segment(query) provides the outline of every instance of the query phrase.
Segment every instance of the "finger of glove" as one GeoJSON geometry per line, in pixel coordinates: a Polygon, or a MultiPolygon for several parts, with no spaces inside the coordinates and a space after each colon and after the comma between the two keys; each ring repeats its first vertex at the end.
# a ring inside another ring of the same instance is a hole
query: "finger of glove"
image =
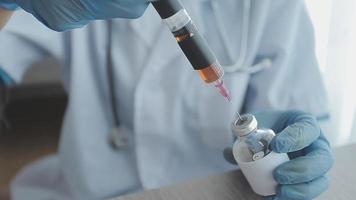
{"type": "Polygon", "coordinates": [[[329,185],[329,181],[327,177],[323,176],[310,182],[300,183],[301,184],[287,185],[280,185],[279,190],[277,195],[277,199],[300,200],[311,199],[313,199],[318,196],[327,189],[329,185]]]}
{"type": "Polygon", "coordinates": [[[20,0],[22,1],[18,1],[19,6],[26,11],[30,13],[46,26],[51,29],[57,31],[63,31],[82,27],[95,18],[89,14],[91,13],[85,11],[83,5],[75,1],[48,1],[44,0],[30,1],[20,0]]]}
{"type": "Polygon", "coordinates": [[[320,129],[315,118],[308,114],[300,113],[296,112],[288,116],[287,127],[283,131],[276,135],[276,137],[271,141],[270,148],[274,151],[280,153],[287,153],[297,151],[302,149],[308,146],[314,142],[320,135],[321,130],[320,129]]]}
{"type": "Polygon", "coordinates": [[[7,1],[9,2],[5,1],[5,2],[3,1],[1,2],[0,3],[0,8],[3,9],[9,10],[12,11],[17,9],[18,7],[18,5],[12,1],[7,1]]]}
{"type": "Polygon", "coordinates": [[[333,163],[333,158],[330,149],[326,143],[322,140],[318,140],[318,141],[312,144],[310,149],[314,149],[312,150],[304,156],[299,157],[289,161],[277,167],[274,171],[274,177],[278,183],[283,184],[294,184],[311,181],[319,177],[324,175],[331,167],[333,163]]]}
{"type": "Polygon", "coordinates": [[[223,152],[223,155],[226,161],[230,163],[230,164],[237,165],[237,163],[234,157],[232,148],[225,148],[223,152]]]}

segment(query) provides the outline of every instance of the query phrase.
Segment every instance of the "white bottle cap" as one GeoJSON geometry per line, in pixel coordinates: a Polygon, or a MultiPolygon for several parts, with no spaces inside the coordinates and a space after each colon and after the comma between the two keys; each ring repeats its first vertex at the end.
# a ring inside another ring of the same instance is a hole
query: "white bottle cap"
{"type": "Polygon", "coordinates": [[[246,115],[242,115],[241,118],[237,118],[236,121],[235,119],[231,125],[231,129],[236,136],[238,137],[242,137],[247,135],[256,130],[258,125],[256,118],[253,115],[249,114],[244,114],[246,115]]]}

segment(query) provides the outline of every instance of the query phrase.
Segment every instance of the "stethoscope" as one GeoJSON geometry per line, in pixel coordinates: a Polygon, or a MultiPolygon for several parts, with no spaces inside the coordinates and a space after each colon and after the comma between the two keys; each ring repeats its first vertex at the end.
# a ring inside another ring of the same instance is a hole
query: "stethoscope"
{"type": "MultiPolygon", "coordinates": [[[[118,106],[116,102],[117,98],[115,78],[114,75],[114,66],[112,56],[112,29],[113,23],[110,19],[107,24],[108,24],[107,37],[108,38],[106,51],[107,67],[108,84],[109,90],[111,110],[112,127],[108,138],[109,142],[114,149],[125,149],[128,145],[129,141],[127,131],[123,130],[121,126],[120,127],[120,122],[118,110],[118,106]]],[[[250,24],[251,0],[243,0],[244,6],[242,16],[243,18],[241,40],[241,50],[238,57],[237,61],[233,64],[228,66],[223,66],[226,73],[238,73],[253,74],[261,71],[272,66],[272,60],[269,58],[262,59],[259,63],[251,66],[245,66],[244,63],[246,59],[247,55],[248,43],[248,31],[250,24]]],[[[222,36],[222,38],[226,52],[228,53],[228,56],[232,61],[234,56],[232,54],[228,49],[228,34],[224,31],[227,30],[223,27],[222,18],[218,12],[214,12],[217,22],[218,30],[222,36]]],[[[212,8],[216,11],[218,6],[216,1],[211,1],[212,8]]]]}
{"type": "Polygon", "coordinates": [[[126,130],[121,126],[120,127],[120,122],[118,110],[118,106],[116,102],[117,100],[117,91],[115,86],[116,84],[114,73],[115,73],[112,51],[112,42],[113,37],[112,33],[113,27],[112,29],[113,24],[112,20],[108,20],[107,27],[107,41],[106,58],[107,64],[106,69],[108,80],[109,95],[110,95],[109,99],[111,107],[111,117],[108,119],[112,119],[110,132],[108,137],[108,141],[112,148],[116,150],[121,150],[127,148],[129,143],[129,137],[126,130]]]}
{"type": "MultiPolygon", "coordinates": [[[[223,66],[226,73],[240,73],[253,74],[261,71],[272,66],[272,60],[269,58],[265,58],[256,64],[251,66],[245,65],[246,57],[247,59],[248,41],[248,36],[250,24],[251,0],[243,0],[242,24],[241,28],[242,32],[240,40],[241,42],[241,49],[237,61],[235,61],[233,65],[223,66]]],[[[226,51],[230,60],[234,60],[233,57],[232,52],[228,50],[229,39],[228,34],[224,31],[227,30],[223,26],[223,17],[221,17],[219,12],[217,12],[219,2],[212,0],[210,2],[213,9],[213,13],[217,21],[217,30],[221,34],[223,43],[226,51]]]]}

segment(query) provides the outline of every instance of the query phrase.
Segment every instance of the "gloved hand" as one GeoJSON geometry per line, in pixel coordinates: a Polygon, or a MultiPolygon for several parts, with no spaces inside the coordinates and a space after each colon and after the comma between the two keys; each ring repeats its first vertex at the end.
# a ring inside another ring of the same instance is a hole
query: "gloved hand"
{"type": "Polygon", "coordinates": [[[81,27],[93,20],[101,19],[122,18],[138,18],[143,14],[148,5],[147,0],[0,0],[0,8],[10,9],[14,9],[18,6],[30,13],[49,28],[58,31],[62,31],[81,27]]]}
{"type": "MultiPolygon", "coordinates": [[[[330,146],[327,140],[324,136],[315,118],[309,114],[293,111],[287,112],[263,112],[254,114],[261,128],[270,128],[278,133],[270,144],[270,149],[279,153],[288,153],[291,160],[277,167],[274,172],[274,177],[279,184],[277,195],[272,197],[266,197],[266,199],[291,200],[307,200],[315,198],[327,189],[328,185],[328,180],[325,175],[331,167],[333,162],[333,158],[331,154],[330,146]]],[[[233,160],[231,148],[224,151],[224,156],[229,161],[233,160]]]]}

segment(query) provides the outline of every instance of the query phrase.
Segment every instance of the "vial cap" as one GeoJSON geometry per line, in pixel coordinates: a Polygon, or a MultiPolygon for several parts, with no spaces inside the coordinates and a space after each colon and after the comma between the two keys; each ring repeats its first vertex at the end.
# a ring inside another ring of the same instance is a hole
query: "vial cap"
{"type": "Polygon", "coordinates": [[[240,118],[235,119],[232,123],[231,128],[233,133],[238,137],[242,137],[247,135],[256,130],[258,124],[256,118],[251,114],[246,114],[241,116],[241,120],[240,118]]]}

